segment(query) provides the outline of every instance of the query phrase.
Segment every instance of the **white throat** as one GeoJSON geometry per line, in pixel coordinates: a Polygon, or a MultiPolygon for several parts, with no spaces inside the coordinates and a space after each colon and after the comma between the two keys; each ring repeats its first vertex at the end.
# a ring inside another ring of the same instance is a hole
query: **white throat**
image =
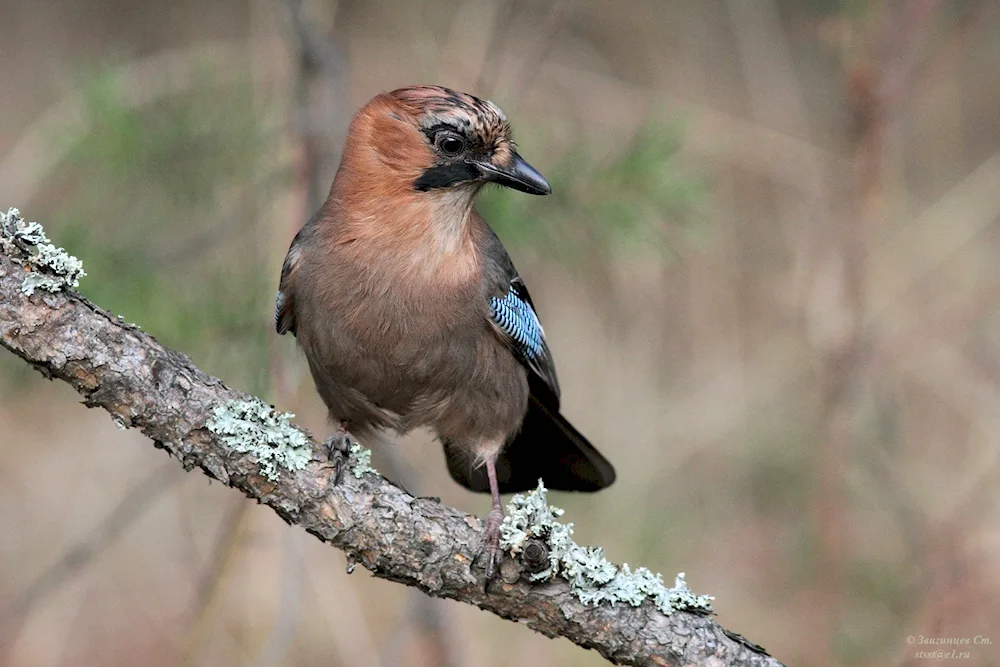
{"type": "Polygon", "coordinates": [[[472,184],[449,188],[429,195],[433,198],[431,213],[433,217],[432,232],[437,250],[443,255],[449,255],[457,251],[466,237],[466,227],[469,221],[478,187],[472,184]]]}

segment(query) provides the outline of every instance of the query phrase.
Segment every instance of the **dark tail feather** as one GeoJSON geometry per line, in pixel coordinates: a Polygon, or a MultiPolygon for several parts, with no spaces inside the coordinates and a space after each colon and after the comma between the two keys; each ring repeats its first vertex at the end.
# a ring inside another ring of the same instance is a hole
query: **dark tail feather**
{"type": "MultiPolygon", "coordinates": [[[[532,396],[529,401],[529,408],[520,432],[513,441],[504,448],[497,461],[497,473],[501,493],[521,492],[535,488],[540,477],[548,489],[591,492],[607,487],[614,482],[616,476],[613,466],[576,429],[557,412],[550,412],[532,396]]],[[[445,444],[445,452],[449,472],[455,481],[474,492],[490,492],[485,466],[474,468],[470,456],[454,445],[445,444]]]]}

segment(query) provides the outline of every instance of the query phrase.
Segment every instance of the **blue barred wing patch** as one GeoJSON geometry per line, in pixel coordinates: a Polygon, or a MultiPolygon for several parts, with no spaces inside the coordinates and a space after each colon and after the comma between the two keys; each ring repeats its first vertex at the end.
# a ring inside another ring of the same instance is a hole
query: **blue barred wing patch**
{"type": "Polygon", "coordinates": [[[492,320],[502,332],[510,338],[514,345],[516,350],[528,360],[537,361],[542,357],[544,346],[544,332],[535,313],[530,304],[520,298],[513,286],[504,297],[491,297],[490,302],[492,320]]]}

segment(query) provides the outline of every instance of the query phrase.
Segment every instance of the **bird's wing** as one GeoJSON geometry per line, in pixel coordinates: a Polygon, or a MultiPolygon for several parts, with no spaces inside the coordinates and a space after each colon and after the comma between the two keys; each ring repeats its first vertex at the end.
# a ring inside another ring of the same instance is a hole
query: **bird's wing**
{"type": "Polygon", "coordinates": [[[311,234],[319,214],[317,213],[298,232],[291,243],[282,267],[279,288],[276,295],[274,316],[276,331],[280,335],[290,332],[294,335],[296,331],[296,325],[294,307],[294,287],[295,279],[302,257],[302,251],[306,238],[311,234]]]}
{"type": "Polygon", "coordinates": [[[521,363],[530,371],[529,382],[532,393],[548,407],[558,411],[560,391],[553,358],[544,336],[544,331],[537,316],[529,293],[522,279],[510,264],[511,275],[506,292],[489,297],[490,321],[494,329],[506,343],[521,363]]]}

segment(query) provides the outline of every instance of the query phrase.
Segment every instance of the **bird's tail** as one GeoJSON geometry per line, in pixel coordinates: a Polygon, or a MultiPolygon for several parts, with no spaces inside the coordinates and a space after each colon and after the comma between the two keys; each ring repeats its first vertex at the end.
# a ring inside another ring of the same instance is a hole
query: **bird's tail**
{"type": "MultiPolygon", "coordinates": [[[[529,407],[519,434],[502,451],[497,460],[496,469],[501,493],[521,492],[535,488],[540,477],[548,489],[591,492],[607,487],[614,482],[616,475],[612,464],[557,411],[550,411],[532,395],[529,400],[529,407]]],[[[450,474],[461,485],[475,492],[490,492],[485,466],[474,467],[472,460],[455,446],[445,444],[445,453],[450,474]]]]}

